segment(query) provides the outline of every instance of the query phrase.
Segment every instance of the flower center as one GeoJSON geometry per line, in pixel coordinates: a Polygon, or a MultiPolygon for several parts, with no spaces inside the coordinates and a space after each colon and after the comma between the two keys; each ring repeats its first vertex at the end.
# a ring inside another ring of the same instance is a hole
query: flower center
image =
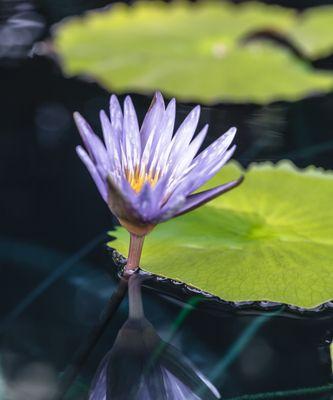
{"type": "Polygon", "coordinates": [[[134,171],[134,173],[129,171],[126,171],[126,177],[133,190],[137,193],[139,193],[144,185],[144,184],[148,182],[153,188],[155,186],[159,178],[159,174],[154,172],[148,172],[145,170],[141,171],[140,167],[136,167],[134,171]]]}

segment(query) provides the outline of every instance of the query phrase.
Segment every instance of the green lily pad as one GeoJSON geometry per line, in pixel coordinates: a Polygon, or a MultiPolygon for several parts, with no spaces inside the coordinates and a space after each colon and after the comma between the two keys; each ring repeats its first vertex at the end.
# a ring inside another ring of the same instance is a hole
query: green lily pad
{"type": "Polygon", "coordinates": [[[326,57],[333,54],[333,36],[332,32],[333,22],[333,6],[323,6],[311,8],[303,12],[295,24],[288,33],[290,37],[305,55],[312,59],[316,59],[326,57]]]}
{"type": "Polygon", "coordinates": [[[292,34],[296,16],[295,11],[276,6],[268,6],[257,3],[238,5],[206,1],[199,3],[175,2],[167,4],[160,2],[149,2],[141,1],[131,6],[117,4],[106,10],[88,13],[84,16],[65,20],[54,32],[53,46],[60,58],[64,72],[70,76],[86,75],[94,79],[107,89],[121,93],[129,92],[150,93],[158,89],[170,96],[174,96],[183,101],[195,101],[207,103],[224,102],[243,102],[266,103],[278,100],[294,101],[308,95],[330,91],[333,86],[333,73],[326,71],[318,71],[294,55],[289,49],[264,40],[243,41],[250,33],[267,29],[292,34]]]}
{"type": "MultiPolygon", "coordinates": [[[[228,301],[270,301],[293,305],[305,308],[312,308],[333,299],[333,172],[326,172],[310,167],[305,170],[298,170],[291,162],[283,161],[274,166],[270,163],[252,164],[246,172],[245,181],[241,186],[193,212],[159,225],[146,239],[141,265],[145,269],[155,274],[181,281],[228,301]]],[[[229,164],[209,182],[209,187],[235,178],[245,171],[235,162],[229,164]]],[[[118,238],[108,244],[126,256],[128,249],[129,235],[122,227],[110,234],[118,238]]]]}

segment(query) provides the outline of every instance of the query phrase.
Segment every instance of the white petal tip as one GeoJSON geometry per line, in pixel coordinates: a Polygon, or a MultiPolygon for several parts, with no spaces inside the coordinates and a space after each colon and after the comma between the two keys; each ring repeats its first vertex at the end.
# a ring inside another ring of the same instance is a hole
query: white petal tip
{"type": "Polygon", "coordinates": [[[73,117],[76,122],[82,121],[83,119],[83,118],[79,112],[75,111],[73,114],[73,117]]]}
{"type": "Polygon", "coordinates": [[[87,122],[82,116],[79,112],[74,112],[73,115],[74,121],[80,133],[81,132],[82,132],[88,124],[87,122]]]}
{"type": "Polygon", "coordinates": [[[124,103],[127,104],[127,103],[131,104],[132,102],[132,100],[130,96],[128,94],[125,98],[124,103]]]}
{"type": "Polygon", "coordinates": [[[106,112],[104,110],[100,110],[99,114],[101,119],[106,119],[107,117],[106,112]]]}
{"type": "Polygon", "coordinates": [[[228,150],[228,152],[230,156],[231,157],[234,153],[237,147],[235,144],[228,150]]]}
{"type": "Polygon", "coordinates": [[[154,98],[155,96],[158,100],[159,99],[163,100],[163,96],[161,92],[160,91],[156,91],[154,95],[154,98]]]}
{"type": "Polygon", "coordinates": [[[86,153],[82,146],[78,145],[78,147],[77,145],[75,149],[76,151],[76,152],[79,156],[85,153],[86,153]]]}
{"type": "Polygon", "coordinates": [[[112,94],[110,98],[110,103],[119,103],[118,100],[117,96],[114,94],[112,94]]]}

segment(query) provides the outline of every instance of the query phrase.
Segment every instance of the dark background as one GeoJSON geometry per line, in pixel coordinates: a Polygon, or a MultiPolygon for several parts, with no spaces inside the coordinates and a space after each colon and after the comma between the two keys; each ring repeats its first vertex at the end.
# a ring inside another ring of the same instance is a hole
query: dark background
{"type": "MultiPolygon", "coordinates": [[[[3,379],[17,391],[22,382],[48,382],[44,397],[36,397],[31,400],[48,399],[56,378],[69,362],[77,346],[91,328],[112,290],[115,280],[112,276],[110,256],[104,245],[106,233],[115,223],[74,150],[80,140],[72,120],[73,111],[81,111],[98,131],[98,109],[107,107],[109,94],[97,85],[77,79],[64,77],[55,61],[37,54],[33,44],[50,36],[50,27],[64,17],[109,4],[107,1],[42,0],[34,2],[1,0],[0,5],[0,274],[0,358],[3,368],[3,379]]],[[[291,159],[300,167],[312,164],[333,170],[333,93],[301,100],[295,103],[278,103],[267,106],[221,104],[214,107],[204,107],[200,123],[210,122],[210,134],[206,144],[234,124],[239,130],[236,158],[245,165],[253,161],[291,159]]],[[[237,357],[217,383],[225,396],[328,384],[331,380],[331,369],[327,346],[331,338],[332,319],[306,318],[273,318],[261,328],[237,357]]],[[[257,317],[208,312],[204,307],[192,313],[181,328],[175,343],[208,374],[229,351],[234,341],[257,317]]],[[[180,310],[181,304],[172,302],[148,290],[146,296],[147,315],[163,336],[180,310]]],[[[114,324],[105,335],[82,374],[78,392],[84,392],[101,357],[111,346],[119,324],[127,316],[124,306],[114,324]]],[[[320,4],[332,4],[332,1],[266,1],[301,9],[320,4]]],[[[141,119],[149,103],[149,98],[133,95],[141,119]]],[[[191,108],[191,104],[178,104],[177,115],[179,122],[191,108]]],[[[333,67],[332,57],[316,62],[316,66],[329,69],[333,67]]]]}

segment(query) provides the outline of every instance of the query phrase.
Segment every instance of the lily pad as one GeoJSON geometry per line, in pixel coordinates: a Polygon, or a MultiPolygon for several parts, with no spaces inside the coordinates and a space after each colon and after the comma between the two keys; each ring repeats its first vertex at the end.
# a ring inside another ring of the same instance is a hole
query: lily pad
{"type": "MultiPolygon", "coordinates": [[[[161,276],[181,281],[226,300],[234,302],[247,301],[268,301],[282,303],[310,309],[331,300],[333,296],[333,172],[327,172],[311,167],[300,171],[290,162],[284,161],[274,165],[269,163],[253,164],[247,169],[245,180],[241,187],[190,213],[160,225],[146,238],[141,266],[148,271],[161,276]]],[[[208,183],[210,187],[237,177],[244,172],[238,164],[233,161],[208,183]]],[[[127,254],[129,241],[128,234],[124,229],[119,228],[110,234],[118,238],[108,244],[123,254],[127,254]]]]}
{"type": "Polygon", "coordinates": [[[311,8],[303,12],[295,24],[288,33],[290,37],[305,55],[312,59],[316,59],[326,57],[333,54],[333,36],[332,32],[333,22],[333,6],[323,6],[311,8]]]}
{"type": "Polygon", "coordinates": [[[88,13],[82,17],[67,19],[55,29],[53,43],[55,51],[59,55],[64,72],[70,76],[86,75],[94,79],[107,89],[121,93],[129,92],[150,93],[158,89],[170,97],[174,96],[183,101],[197,101],[206,103],[227,102],[238,102],[268,103],[278,100],[294,101],[308,95],[330,91],[333,86],[333,73],[326,71],[318,71],[292,53],[290,49],[264,40],[247,41],[243,40],[251,33],[267,29],[292,35],[296,16],[295,11],[276,6],[269,6],[257,3],[238,5],[206,1],[197,3],[177,2],[168,3],[142,1],[130,6],[123,4],[117,4],[108,9],[88,13]]]}

